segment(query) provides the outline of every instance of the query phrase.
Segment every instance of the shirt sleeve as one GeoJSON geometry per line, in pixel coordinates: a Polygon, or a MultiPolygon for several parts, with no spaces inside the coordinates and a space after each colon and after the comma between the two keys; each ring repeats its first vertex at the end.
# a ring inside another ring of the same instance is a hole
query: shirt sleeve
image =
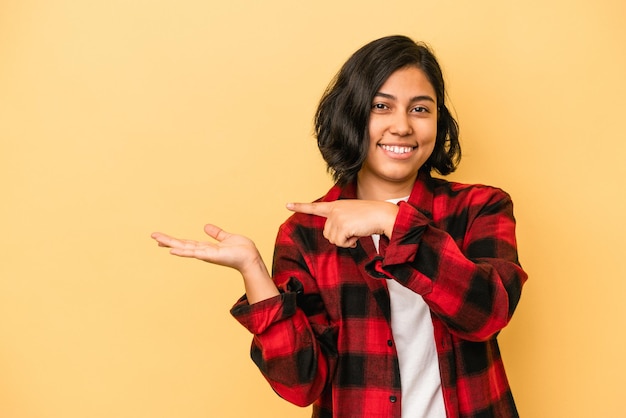
{"type": "Polygon", "coordinates": [[[281,397],[299,406],[309,405],[319,398],[332,374],[336,363],[336,330],[330,323],[316,284],[294,238],[299,232],[288,223],[280,227],[275,248],[273,270],[273,278],[281,294],[275,297],[249,305],[244,295],[231,310],[232,315],[245,327],[254,334],[251,351],[252,359],[273,388],[281,397]]]}
{"type": "Polygon", "coordinates": [[[445,230],[436,226],[427,216],[411,205],[403,202],[399,206],[399,211],[386,255],[380,262],[380,268],[385,274],[421,295],[433,313],[439,317],[453,334],[470,341],[486,341],[508,324],[519,300],[523,283],[528,278],[518,262],[512,201],[506,193],[498,189],[484,188],[460,210],[452,210],[437,224],[446,224],[445,230]]]}

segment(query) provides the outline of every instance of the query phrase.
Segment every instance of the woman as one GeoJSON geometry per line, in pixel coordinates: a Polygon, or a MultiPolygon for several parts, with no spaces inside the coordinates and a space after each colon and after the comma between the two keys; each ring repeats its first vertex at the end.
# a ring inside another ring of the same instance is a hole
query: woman
{"type": "Polygon", "coordinates": [[[211,224],[204,229],[216,242],[183,241],[157,232],[153,236],[161,246],[169,247],[174,255],[191,257],[240,270],[247,294],[233,306],[232,313],[253,335],[252,358],[278,395],[300,406],[313,404],[313,417],[518,417],[500,356],[496,336],[509,321],[517,305],[526,276],[518,263],[512,202],[503,190],[480,185],[464,185],[431,177],[431,170],[443,175],[453,172],[461,157],[457,124],[446,107],[444,82],[438,61],[427,47],[402,36],[390,36],[366,44],[347,61],[324,94],[316,114],[315,125],[319,148],[337,184],[323,197],[314,203],[291,203],[286,206],[295,213],[279,228],[271,277],[253,242],[242,236],[228,233],[211,224]]]}

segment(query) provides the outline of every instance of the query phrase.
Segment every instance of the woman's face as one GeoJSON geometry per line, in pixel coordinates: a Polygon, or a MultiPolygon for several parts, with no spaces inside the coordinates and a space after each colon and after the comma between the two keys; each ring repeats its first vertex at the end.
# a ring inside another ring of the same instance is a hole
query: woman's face
{"type": "Polygon", "coordinates": [[[433,152],[437,131],[437,106],[435,90],[422,70],[412,66],[397,70],[387,79],[375,96],[372,103],[369,126],[369,145],[367,157],[358,174],[358,190],[360,198],[377,200],[403,197],[409,195],[419,170],[433,152]]]}

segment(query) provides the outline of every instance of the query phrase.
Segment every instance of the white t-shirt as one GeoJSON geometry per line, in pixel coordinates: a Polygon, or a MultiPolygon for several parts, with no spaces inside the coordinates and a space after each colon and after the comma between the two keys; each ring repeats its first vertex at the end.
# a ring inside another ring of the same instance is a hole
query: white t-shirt
{"type": "MultiPolygon", "coordinates": [[[[387,280],[387,286],[389,291],[391,304],[391,327],[398,355],[401,379],[402,397],[402,417],[411,418],[419,417],[434,418],[446,418],[438,359],[434,337],[434,331],[430,311],[422,296],[405,287],[394,280],[387,280]]],[[[372,235],[377,250],[378,250],[380,235],[372,235]]],[[[407,198],[390,200],[393,204],[409,199],[407,198]]]]}

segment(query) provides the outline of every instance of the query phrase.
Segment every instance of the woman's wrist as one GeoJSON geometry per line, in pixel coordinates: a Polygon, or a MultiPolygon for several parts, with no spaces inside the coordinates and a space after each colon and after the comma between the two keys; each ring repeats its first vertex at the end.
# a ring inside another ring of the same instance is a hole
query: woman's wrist
{"type": "Polygon", "coordinates": [[[387,205],[387,216],[384,217],[384,222],[383,229],[384,233],[389,239],[392,236],[393,230],[399,209],[398,205],[386,201],[387,205]]]}
{"type": "Polygon", "coordinates": [[[278,295],[279,292],[270,275],[265,264],[259,255],[247,265],[245,269],[241,269],[240,272],[244,280],[244,284],[248,303],[252,304],[278,295]]]}

